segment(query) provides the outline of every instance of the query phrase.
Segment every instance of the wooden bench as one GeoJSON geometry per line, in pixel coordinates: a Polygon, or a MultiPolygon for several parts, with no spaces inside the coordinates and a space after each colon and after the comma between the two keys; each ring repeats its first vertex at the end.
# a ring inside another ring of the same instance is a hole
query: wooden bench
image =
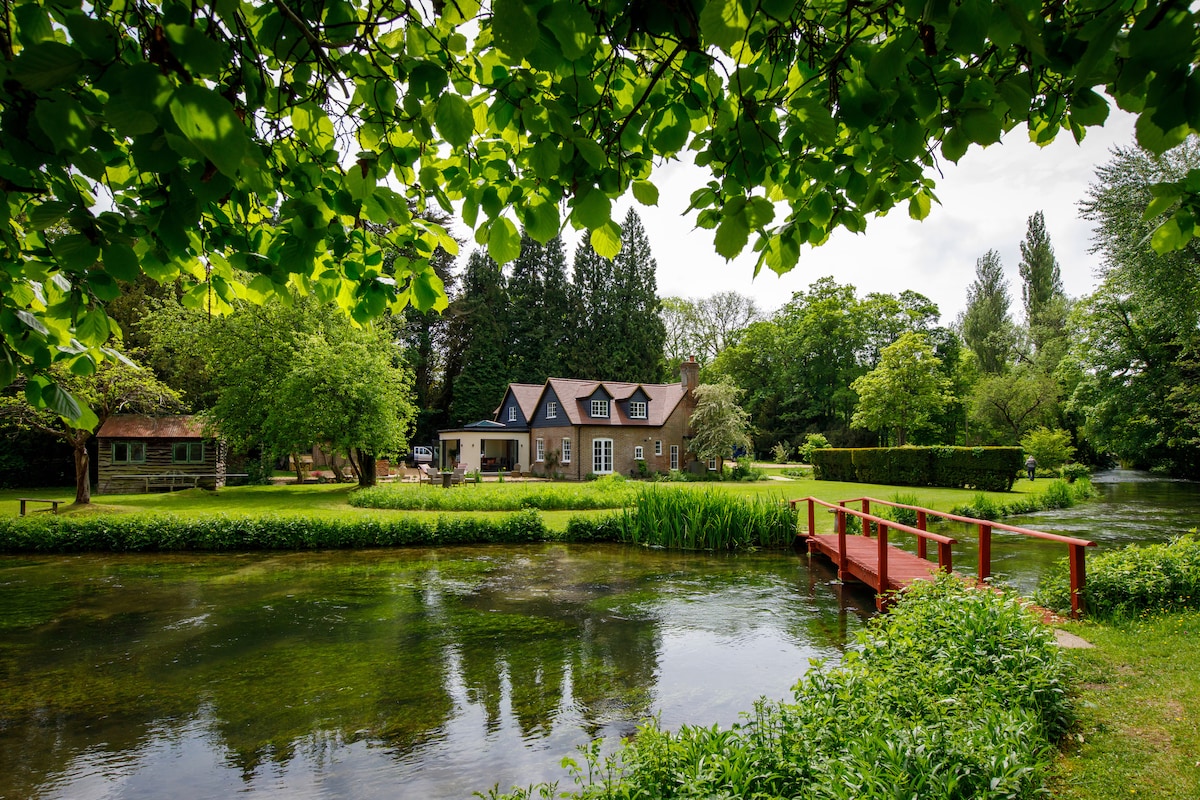
{"type": "Polygon", "coordinates": [[[26,516],[26,504],[31,502],[38,503],[46,503],[52,505],[50,510],[53,514],[57,514],[57,510],[59,503],[64,501],[50,499],[34,498],[18,498],[20,505],[20,516],[26,516]]]}

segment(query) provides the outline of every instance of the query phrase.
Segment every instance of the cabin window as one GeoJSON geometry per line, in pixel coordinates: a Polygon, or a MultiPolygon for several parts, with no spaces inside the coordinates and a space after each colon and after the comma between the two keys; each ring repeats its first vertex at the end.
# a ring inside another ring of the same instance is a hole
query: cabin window
{"type": "Polygon", "coordinates": [[[204,459],[204,442],[178,442],[173,444],[172,452],[172,456],[173,463],[203,463],[204,459]]]}
{"type": "Polygon", "coordinates": [[[112,445],[112,464],[126,464],[145,463],[146,459],[145,454],[145,442],[114,442],[112,445]]]}
{"type": "Polygon", "coordinates": [[[643,401],[633,401],[629,403],[629,417],[632,419],[647,419],[647,403],[643,401]]]}
{"type": "Polygon", "coordinates": [[[548,401],[546,409],[546,419],[555,419],[557,416],[557,403],[554,401],[548,401]]]}
{"type": "Polygon", "coordinates": [[[609,418],[609,400],[591,400],[591,417],[596,418],[609,418]]]}
{"type": "Polygon", "coordinates": [[[562,438],[561,457],[561,463],[566,464],[571,462],[571,438],[562,438]]]}
{"type": "Polygon", "coordinates": [[[544,439],[538,438],[536,441],[536,450],[535,461],[541,462],[545,460],[545,450],[544,439]]]}

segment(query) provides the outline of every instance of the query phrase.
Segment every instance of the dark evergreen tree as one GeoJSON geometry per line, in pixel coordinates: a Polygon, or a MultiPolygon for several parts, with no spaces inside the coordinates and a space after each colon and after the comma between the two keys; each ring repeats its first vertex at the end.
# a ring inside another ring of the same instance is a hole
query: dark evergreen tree
{"type": "Polygon", "coordinates": [[[544,261],[545,269],[543,280],[544,333],[542,370],[547,377],[557,377],[566,375],[567,354],[572,344],[570,285],[567,277],[565,248],[561,237],[555,237],[546,244],[544,261]]]}
{"type": "MultiPolygon", "coordinates": [[[[448,370],[450,313],[431,310],[423,312],[410,305],[399,316],[392,319],[398,338],[404,344],[406,360],[413,373],[416,406],[418,410],[413,437],[413,442],[424,443],[435,441],[438,429],[449,423],[448,411],[447,374],[448,370]]],[[[453,270],[455,259],[439,247],[431,259],[431,263],[437,275],[442,281],[449,296],[454,296],[454,288],[457,278],[453,270]]]]}
{"type": "MultiPolygon", "coordinates": [[[[1019,245],[1022,258],[1019,267],[1023,283],[1022,291],[1030,342],[1036,355],[1045,356],[1048,346],[1066,339],[1066,318],[1068,307],[1063,290],[1060,271],[1045,225],[1043,213],[1039,211],[1028,218],[1026,237],[1019,245]]],[[[1050,347],[1053,353],[1052,362],[1042,365],[1048,370],[1052,370],[1065,351],[1065,346],[1050,347]]]]}
{"type": "Polygon", "coordinates": [[[514,261],[508,283],[509,308],[508,327],[508,374],[511,382],[542,383],[549,377],[562,375],[563,354],[566,348],[567,284],[565,272],[565,255],[561,239],[556,237],[544,246],[525,235],[520,257],[514,261]]]}
{"type": "Polygon", "coordinates": [[[459,425],[493,417],[493,412],[503,395],[508,382],[507,363],[507,319],[508,301],[503,273],[494,261],[482,250],[476,250],[470,256],[463,278],[463,293],[450,308],[450,352],[462,363],[449,387],[449,422],[459,425]]]}
{"type": "Polygon", "coordinates": [[[611,326],[616,332],[616,339],[611,344],[613,378],[633,382],[656,383],[663,379],[666,330],[660,312],[660,300],[657,294],[656,265],[645,230],[639,217],[631,208],[622,223],[622,246],[613,263],[613,303],[609,312],[612,316],[611,326]]]}
{"type": "Polygon", "coordinates": [[[1009,314],[1010,300],[999,254],[993,249],[977,260],[975,281],[967,288],[967,307],[960,319],[960,325],[964,341],[976,355],[982,370],[989,373],[999,373],[1005,370],[1014,342],[1013,326],[1009,314]]]}
{"type": "Polygon", "coordinates": [[[565,358],[566,377],[599,380],[615,380],[623,378],[614,372],[615,362],[611,355],[611,345],[617,333],[613,324],[614,266],[612,262],[598,255],[585,236],[576,249],[568,298],[571,337],[565,358]]]}

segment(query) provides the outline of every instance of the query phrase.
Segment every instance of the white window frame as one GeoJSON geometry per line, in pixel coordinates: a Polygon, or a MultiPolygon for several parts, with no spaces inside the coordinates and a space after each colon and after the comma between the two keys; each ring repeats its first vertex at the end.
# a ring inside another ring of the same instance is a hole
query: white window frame
{"type": "Polygon", "coordinates": [[[648,404],[643,401],[631,401],[629,404],[629,417],[632,419],[648,419],[648,404]]]}
{"type": "Polygon", "coordinates": [[[508,408],[508,421],[512,422],[517,421],[517,410],[515,405],[510,405],[508,408]]]}
{"type": "Polygon", "coordinates": [[[708,460],[707,464],[707,468],[711,471],[715,471],[717,468],[717,459],[713,458],[708,460]]]}
{"type": "Polygon", "coordinates": [[[562,438],[561,455],[560,463],[565,464],[571,463],[571,438],[562,438]]]}
{"type": "Polygon", "coordinates": [[[639,445],[634,447],[634,460],[644,460],[644,447],[639,445]]]}
{"type": "Polygon", "coordinates": [[[672,470],[679,470],[679,445],[670,445],[670,457],[669,468],[672,470]]]}
{"type": "Polygon", "coordinates": [[[545,461],[545,444],[543,438],[537,438],[535,444],[535,461],[540,462],[545,461]]]}
{"type": "Polygon", "coordinates": [[[663,456],[663,445],[661,440],[655,440],[655,456],[663,456]]]}
{"type": "Polygon", "coordinates": [[[613,440],[609,438],[598,438],[592,440],[593,452],[593,459],[592,472],[597,475],[612,474],[614,463],[613,440]]]}
{"type": "Polygon", "coordinates": [[[546,409],[546,419],[557,419],[557,403],[554,401],[548,401],[546,409]]]}
{"type": "Polygon", "coordinates": [[[609,418],[610,414],[610,400],[598,400],[592,399],[590,408],[591,412],[590,416],[594,418],[609,418]]]}

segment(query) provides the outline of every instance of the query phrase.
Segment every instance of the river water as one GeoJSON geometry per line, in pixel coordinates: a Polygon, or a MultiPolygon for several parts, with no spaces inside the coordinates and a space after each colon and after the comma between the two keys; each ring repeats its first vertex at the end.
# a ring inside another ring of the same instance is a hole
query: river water
{"type": "MultiPolygon", "coordinates": [[[[782,699],[815,659],[837,662],[874,610],[869,594],[837,583],[829,566],[792,552],[720,556],[605,546],[538,545],[289,554],[0,556],[0,799],[256,798],[461,798],[492,787],[566,778],[559,761],[598,736],[613,741],[652,716],[665,725],[732,723],[761,696],[782,699]]],[[[1105,549],[1132,541],[1159,541],[1200,523],[1200,495],[1195,484],[1132,480],[1136,475],[1097,476],[1102,500],[1062,512],[1020,518],[1018,524],[1093,538],[1105,549]]],[[[997,572],[1017,586],[1028,587],[1066,548],[996,539],[997,572]]],[[[961,531],[955,566],[966,573],[972,568],[971,531],[961,531]]]]}

